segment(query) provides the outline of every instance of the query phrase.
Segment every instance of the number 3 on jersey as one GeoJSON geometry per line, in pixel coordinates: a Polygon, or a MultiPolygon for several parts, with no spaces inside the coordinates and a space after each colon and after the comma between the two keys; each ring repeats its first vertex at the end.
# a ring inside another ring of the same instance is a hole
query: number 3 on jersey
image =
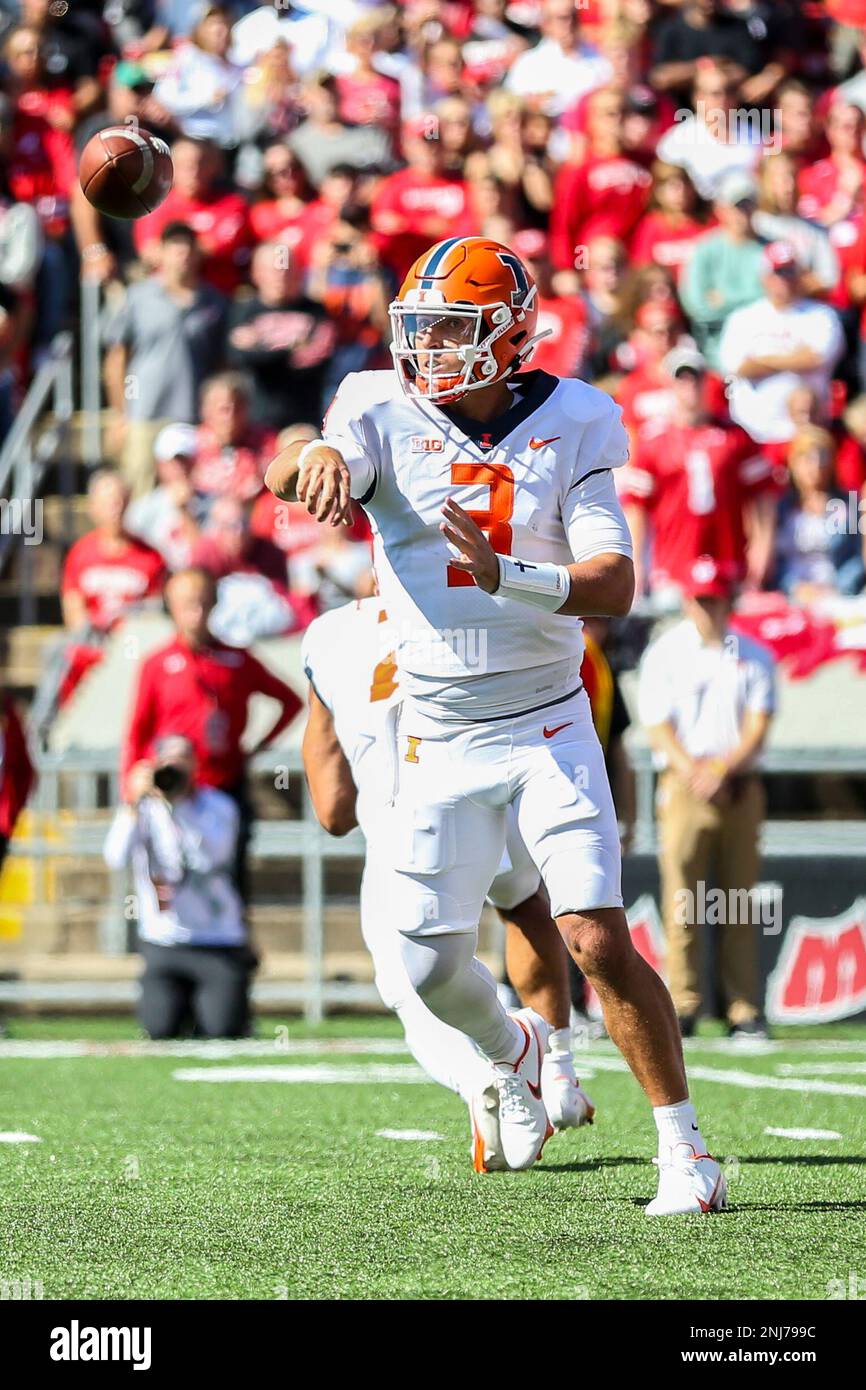
{"type": "MultiPolygon", "coordinates": [[[[498,554],[510,554],[512,545],[512,529],[510,523],[513,514],[514,498],[514,477],[508,466],[471,462],[455,462],[451,467],[451,482],[455,485],[488,487],[490,496],[489,506],[485,509],[467,509],[467,513],[481,530],[485,531],[492,547],[498,554]]],[[[447,568],[447,586],[454,587],[471,585],[475,582],[469,574],[449,564],[447,568]]]]}

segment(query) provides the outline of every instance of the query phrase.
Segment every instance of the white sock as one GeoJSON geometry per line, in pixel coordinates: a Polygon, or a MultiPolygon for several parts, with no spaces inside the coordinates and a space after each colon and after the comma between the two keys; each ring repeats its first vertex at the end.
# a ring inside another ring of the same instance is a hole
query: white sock
{"type": "Polygon", "coordinates": [[[570,1026],[551,1031],[548,1038],[548,1053],[557,1058],[564,1056],[571,1057],[572,1036],[570,1026]]]}
{"type": "Polygon", "coordinates": [[[679,1143],[687,1143],[693,1146],[697,1153],[706,1154],[707,1150],[705,1141],[700,1130],[695,1109],[689,1099],[677,1104],[653,1107],[653,1113],[658,1131],[659,1147],[659,1154],[679,1143]]]}
{"type": "Polygon", "coordinates": [[[549,1035],[548,1050],[543,1059],[543,1066],[552,1074],[577,1083],[577,1078],[571,1048],[571,1029],[568,1027],[556,1030],[549,1035]]]}

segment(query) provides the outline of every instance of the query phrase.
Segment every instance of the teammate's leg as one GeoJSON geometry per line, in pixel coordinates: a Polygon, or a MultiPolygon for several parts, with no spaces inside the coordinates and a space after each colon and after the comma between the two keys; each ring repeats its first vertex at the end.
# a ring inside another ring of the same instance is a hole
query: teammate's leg
{"type": "Polygon", "coordinates": [[[724,1204],[725,1183],[717,1164],[708,1157],[695,1112],[689,1100],[680,1035],[671,998],[664,984],[633,947],[622,907],[618,829],[601,750],[593,732],[578,716],[563,739],[548,747],[530,730],[525,730],[524,772],[515,798],[519,826],[550,893],[551,908],[569,951],[598,993],[607,1028],[651,1102],[659,1135],[660,1191],[647,1212],[657,1214],[714,1209],[724,1204]]]}
{"type": "Polygon", "coordinates": [[[551,917],[546,893],[540,889],[514,907],[497,909],[505,928],[505,960],[508,977],[523,1004],[534,1009],[545,1018],[557,1034],[570,1030],[570,997],[567,958],[561,935],[551,917]]]}
{"type": "Polygon", "coordinates": [[[458,1094],[468,1103],[492,1079],[490,1066],[467,1035],[447,1025],[430,1010],[413,988],[402,957],[400,936],[395,926],[393,914],[393,870],[370,849],[365,865],[360,897],[362,935],[374,962],[376,986],[385,1006],[397,1014],[404,1029],[407,1044],[416,1061],[436,1082],[458,1094]]]}
{"type": "Polygon", "coordinates": [[[542,886],[527,899],[512,908],[498,910],[506,930],[506,965],[509,978],[523,1004],[540,1014],[552,1027],[542,1065],[542,1094],[550,1121],[556,1129],[577,1128],[593,1120],[596,1107],[581,1086],[575,1070],[570,1019],[571,1002],[567,952],[562,937],[550,915],[549,899],[542,886]]]}

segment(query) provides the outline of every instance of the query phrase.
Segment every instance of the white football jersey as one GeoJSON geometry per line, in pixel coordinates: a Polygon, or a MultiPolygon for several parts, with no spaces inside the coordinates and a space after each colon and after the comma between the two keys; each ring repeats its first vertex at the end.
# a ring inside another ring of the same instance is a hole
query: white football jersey
{"type": "Polygon", "coordinates": [[[391,798],[393,771],[388,755],[390,744],[387,727],[388,712],[400,702],[393,646],[382,601],[376,596],[334,608],[315,619],[303,634],[302,657],[306,676],[333,718],[336,735],[349,763],[358,792],[357,817],[366,835],[375,809],[391,798]]]}
{"type": "Polygon", "coordinates": [[[446,717],[478,718],[525,709],[577,686],[583,651],[581,621],[485,592],[452,565],[453,551],[440,530],[443,503],[451,496],[472,515],[497,551],[531,562],[572,563],[607,551],[631,555],[631,541],[610,472],[628,459],[628,442],[619,407],[604,393],[578,380],[555,378],[543,372],[522,372],[513,383],[514,403],[505,414],[483,425],[404,394],[394,370],[350,374],[343,382],[325,419],[323,438],[343,454],[352,475],[352,491],[371,516],[379,591],[395,633],[397,660],[409,697],[433,699],[446,717]]]}

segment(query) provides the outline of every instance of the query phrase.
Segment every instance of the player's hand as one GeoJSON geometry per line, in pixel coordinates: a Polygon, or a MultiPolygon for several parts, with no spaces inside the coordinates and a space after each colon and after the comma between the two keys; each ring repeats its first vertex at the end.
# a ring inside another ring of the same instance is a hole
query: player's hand
{"type": "Polygon", "coordinates": [[[453,566],[470,574],[477,586],[489,593],[494,593],[499,586],[500,578],[498,558],[484,532],[479,528],[470,515],[450,497],[442,509],[445,519],[439,527],[445,537],[459,552],[458,557],[452,560],[453,566]]]}
{"type": "Polygon", "coordinates": [[[308,512],[321,522],[329,520],[332,525],[352,525],[351,479],[347,465],[338,451],[325,444],[310,451],[298,471],[296,494],[299,501],[304,503],[308,512]]]}

